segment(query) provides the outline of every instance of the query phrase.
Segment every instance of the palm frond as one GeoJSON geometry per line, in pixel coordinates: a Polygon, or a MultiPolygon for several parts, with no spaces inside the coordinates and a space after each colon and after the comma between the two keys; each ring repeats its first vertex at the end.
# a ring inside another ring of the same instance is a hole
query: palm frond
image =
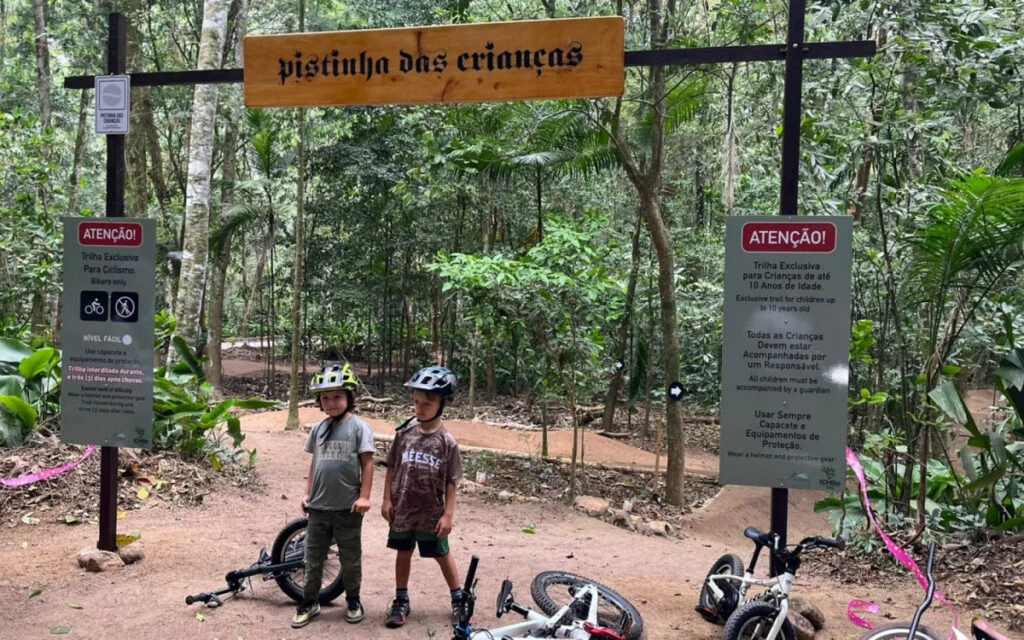
{"type": "Polygon", "coordinates": [[[915,302],[926,303],[941,309],[951,291],[958,290],[964,295],[976,290],[987,291],[1016,263],[1024,257],[1024,179],[992,178],[978,172],[950,182],[940,194],[938,201],[931,206],[928,213],[929,224],[917,232],[910,242],[915,255],[911,269],[910,294],[915,302]]]}
{"type": "MultiPolygon", "coordinates": [[[[704,103],[707,90],[706,80],[696,80],[678,86],[670,90],[665,97],[665,134],[671,133],[682,124],[693,120],[704,103]]],[[[639,126],[639,136],[645,143],[649,142],[653,134],[654,118],[654,109],[648,109],[642,119],[639,126]]]]}
{"type": "Polygon", "coordinates": [[[230,207],[222,217],[220,224],[210,234],[208,247],[212,259],[220,254],[227,240],[240,229],[253,222],[267,216],[266,206],[254,204],[241,204],[230,207]]]}

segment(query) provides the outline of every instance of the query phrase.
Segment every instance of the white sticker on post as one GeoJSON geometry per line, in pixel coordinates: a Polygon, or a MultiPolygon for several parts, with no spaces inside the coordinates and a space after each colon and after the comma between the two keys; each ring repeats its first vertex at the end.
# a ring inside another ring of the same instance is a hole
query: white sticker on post
{"type": "Polygon", "coordinates": [[[129,133],[130,113],[130,75],[115,75],[113,76],[96,76],[95,81],[96,104],[95,115],[95,133],[105,135],[123,135],[129,133]]]}

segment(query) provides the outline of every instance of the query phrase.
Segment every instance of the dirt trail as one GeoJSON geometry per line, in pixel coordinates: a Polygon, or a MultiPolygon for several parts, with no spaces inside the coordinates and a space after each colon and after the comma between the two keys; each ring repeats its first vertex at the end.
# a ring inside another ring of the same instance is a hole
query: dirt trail
{"type": "MultiPolygon", "coordinates": [[[[448,637],[446,588],[433,562],[416,559],[410,587],[414,612],[407,627],[387,631],[381,623],[393,592],[393,553],[385,548],[387,526],[379,516],[382,471],[376,471],[372,510],[365,519],[363,536],[364,572],[362,595],[368,616],[359,627],[343,623],[341,606],[326,607],[322,616],[307,628],[293,631],[288,624],[295,606],[273,582],[253,581],[254,589],[216,610],[184,605],[185,595],[220,588],[226,571],[249,566],[288,521],[301,515],[299,501],[310,459],[302,451],[305,432],[283,432],[284,411],[245,416],[242,421],[249,446],[258,449],[263,491],[227,488],[207,496],[202,509],[174,509],[153,495],[146,509],[128,512],[117,529],[142,532],[146,558],[142,563],[108,573],[90,574],[76,567],[76,551],[96,543],[96,525],[66,526],[45,517],[37,527],[19,524],[0,533],[0,639],[50,639],[52,627],[71,626],[70,637],[109,640],[144,638],[167,639],[391,638],[401,640],[448,637]]],[[[752,547],[741,535],[745,525],[767,527],[769,490],[731,485],[682,523],[682,539],[646,537],[579,514],[559,504],[496,504],[476,496],[459,496],[451,547],[460,568],[464,570],[472,553],[481,556],[476,621],[480,626],[496,626],[492,605],[502,578],[509,577],[516,584],[517,601],[530,605],[529,584],[538,570],[572,570],[605,583],[629,598],[643,613],[648,640],[684,637],[693,640],[721,638],[722,628],[707,624],[693,610],[702,579],[715,558],[731,550],[747,558],[752,547]]],[[[905,576],[879,589],[847,585],[803,574],[794,588],[822,608],[829,622],[817,640],[856,638],[859,630],[846,620],[845,607],[852,598],[879,601],[885,612],[900,619],[909,617],[921,593],[905,576]]],[[[462,445],[539,453],[539,433],[511,431],[479,423],[455,421],[448,426],[462,445]]],[[[586,435],[587,461],[652,467],[653,455],[602,436],[586,435]]],[[[830,532],[826,520],[811,510],[817,494],[794,491],[790,503],[790,538],[830,532]]],[[[717,456],[687,451],[687,471],[716,475],[717,456]]],[[[553,431],[550,444],[554,456],[568,455],[572,435],[553,431]]],[[[316,408],[302,408],[299,419],[308,426],[322,416],[316,408]]],[[[931,626],[940,628],[949,621],[944,611],[929,613],[931,626]]],[[[393,434],[393,424],[371,419],[376,434],[393,434]]]]}
{"type": "MultiPolygon", "coordinates": [[[[263,493],[228,488],[208,496],[203,509],[173,509],[151,496],[151,508],[129,512],[119,523],[119,531],[142,531],[147,557],[141,564],[102,574],[89,574],[76,567],[75,552],[96,542],[95,525],[64,526],[47,521],[37,526],[20,525],[0,533],[0,638],[50,638],[53,626],[72,626],[71,637],[112,639],[127,638],[191,639],[196,638],[310,638],[343,637],[421,639],[433,628],[441,640],[446,638],[447,594],[437,568],[428,561],[415,561],[411,586],[414,614],[406,628],[389,632],[380,624],[393,590],[393,554],[385,549],[386,525],[378,514],[382,472],[375,473],[374,508],[364,522],[364,583],[362,593],[369,617],[357,628],[344,624],[340,607],[328,607],[315,623],[297,632],[288,626],[294,604],[271,582],[254,581],[255,595],[247,593],[218,610],[184,606],[184,595],[221,587],[226,571],[250,565],[286,522],[300,515],[298,503],[309,461],[301,449],[306,434],[271,427],[280,416],[258,414],[243,419],[249,445],[259,449],[263,493]],[[28,599],[35,588],[43,588],[41,595],[28,599]]],[[[747,556],[750,546],[740,535],[744,525],[767,525],[767,489],[731,487],[684,523],[682,540],[641,536],[552,504],[494,504],[473,496],[460,496],[451,544],[460,567],[464,569],[471,553],[481,556],[478,624],[495,625],[491,603],[503,578],[513,579],[519,601],[529,604],[529,582],[540,569],[574,570],[612,586],[634,602],[645,617],[648,639],[675,638],[720,638],[722,629],[705,623],[692,610],[701,580],[714,559],[731,548],[747,556]],[[532,536],[522,532],[528,525],[537,532],[532,536]]],[[[796,591],[810,596],[825,611],[830,623],[819,639],[856,637],[856,629],[845,620],[844,609],[849,599],[865,597],[900,603],[883,605],[892,615],[909,615],[918,593],[906,579],[880,593],[806,577],[798,581],[796,591]]],[[[796,491],[791,506],[791,535],[829,532],[825,521],[810,511],[814,496],[796,491]]]]}
{"type": "MultiPolygon", "coordinates": [[[[539,455],[541,450],[541,433],[537,431],[514,430],[489,425],[483,422],[455,420],[446,422],[445,426],[461,445],[501,451],[508,451],[539,455]]],[[[653,469],[655,465],[655,455],[610,438],[592,433],[584,433],[586,462],[617,466],[653,469]]],[[[686,449],[686,473],[711,477],[717,477],[718,457],[697,449],[686,449]]],[[[275,411],[251,415],[246,423],[247,431],[280,431],[286,421],[286,412],[275,411]]],[[[549,432],[549,455],[555,458],[570,459],[572,447],[572,433],[566,430],[549,432]]],[[[307,426],[315,424],[323,418],[322,412],[314,407],[299,407],[299,422],[307,426]]],[[[365,418],[376,435],[394,436],[395,425],[385,420],[365,418]]],[[[663,455],[660,464],[664,471],[665,460],[663,455]]]]}

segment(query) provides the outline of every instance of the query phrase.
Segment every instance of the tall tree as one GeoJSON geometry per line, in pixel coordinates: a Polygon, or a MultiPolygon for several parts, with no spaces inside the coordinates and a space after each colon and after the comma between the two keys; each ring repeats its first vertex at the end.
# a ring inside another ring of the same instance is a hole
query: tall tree
{"type": "MultiPolygon", "coordinates": [[[[47,32],[46,9],[46,0],[33,0],[35,49],[36,55],[36,87],[39,98],[39,121],[42,135],[45,136],[52,125],[50,90],[50,58],[47,32]]],[[[31,324],[33,335],[40,335],[45,324],[46,304],[46,291],[41,288],[34,288],[32,298],[31,324]]],[[[46,181],[40,181],[37,188],[37,197],[45,215],[48,197],[46,181]]],[[[41,148],[44,163],[48,163],[50,158],[50,144],[44,143],[41,148]]]]}
{"type": "MultiPolygon", "coordinates": [[[[209,206],[217,95],[217,84],[203,84],[196,87],[193,101],[186,198],[185,235],[179,284],[175,306],[177,318],[177,332],[189,345],[196,345],[199,335],[202,303],[206,288],[209,229],[209,206]]],[[[217,69],[221,64],[227,17],[227,5],[225,0],[205,0],[197,69],[203,70],[217,69]]]]}
{"type": "MultiPolygon", "coordinates": [[[[207,347],[209,366],[208,378],[211,384],[219,393],[223,393],[222,380],[221,346],[223,339],[224,301],[234,232],[243,221],[236,216],[229,218],[228,213],[235,200],[239,130],[242,107],[239,90],[230,93],[228,122],[224,145],[224,161],[222,173],[222,204],[217,233],[211,239],[210,247],[213,264],[213,272],[209,302],[209,343],[207,347]]],[[[244,66],[243,56],[244,52],[243,41],[247,31],[248,15],[248,0],[234,0],[232,11],[234,15],[234,35],[232,41],[234,64],[238,67],[244,66]]]]}
{"type": "MultiPolygon", "coordinates": [[[[651,125],[648,148],[641,162],[637,162],[621,129],[612,131],[613,139],[619,151],[623,166],[630,181],[638,192],[640,208],[645,217],[658,259],[665,383],[679,380],[680,366],[676,308],[674,247],[662,214],[660,201],[664,160],[666,124],[666,87],[665,66],[656,66],[648,70],[650,94],[651,125]]],[[[669,402],[666,406],[666,420],[668,447],[668,460],[666,472],[666,500],[671,504],[682,505],[685,456],[682,434],[682,417],[678,403],[669,402]]],[[[648,0],[647,7],[652,48],[662,48],[667,40],[668,20],[675,11],[675,0],[668,0],[667,6],[663,6],[661,0],[648,0]]]]}
{"type": "MultiPolygon", "coordinates": [[[[289,403],[288,415],[286,423],[286,429],[298,429],[300,425],[298,417],[298,400],[300,391],[299,380],[299,366],[303,356],[301,333],[303,271],[305,258],[305,234],[303,217],[305,200],[305,109],[299,108],[297,113],[299,137],[297,152],[297,194],[295,228],[295,237],[291,315],[292,322],[289,403]]],[[[305,32],[305,0],[299,0],[299,32],[305,32]]]]}

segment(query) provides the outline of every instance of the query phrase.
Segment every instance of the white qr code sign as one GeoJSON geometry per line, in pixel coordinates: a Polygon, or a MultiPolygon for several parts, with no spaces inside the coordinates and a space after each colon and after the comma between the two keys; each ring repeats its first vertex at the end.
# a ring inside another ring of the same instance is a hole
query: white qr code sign
{"type": "Polygon", "coordinates": [[[116,75],[114,76],[96,76],[95,81],[96,104],[95,115],[95,133],[100,134],[119,134],[123,135],[129,133],[130,109],[130,79],[128,75],[116,75]]]}

